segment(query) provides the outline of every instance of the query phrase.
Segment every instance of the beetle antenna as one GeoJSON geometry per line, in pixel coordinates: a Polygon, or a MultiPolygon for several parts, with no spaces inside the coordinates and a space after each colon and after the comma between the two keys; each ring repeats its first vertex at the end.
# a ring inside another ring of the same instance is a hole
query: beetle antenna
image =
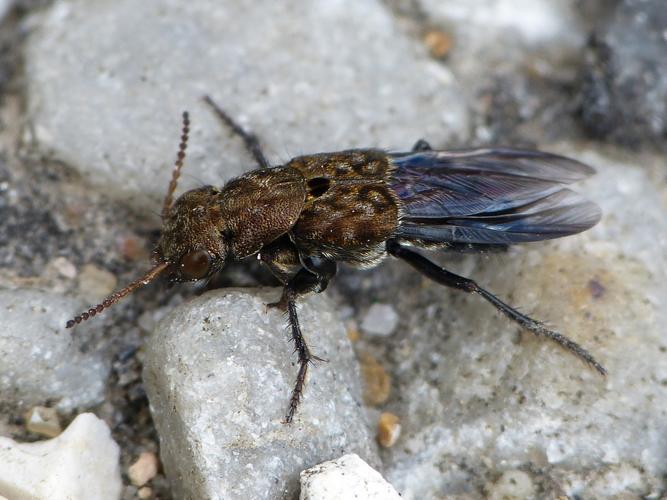
{"type": "Polygon", "coordinates": [[[172,178],[169,184],[167,193],[164,200],[162,215],[163,220],[166,218],[173,202],[173,194],[176,188],[185,157],[188,139],[190,123],[188,111],[184,111],[182,117],[182,134],[176,161],[172,173],[172,178]]]}
{"type": "Polygon", "coordinates": [[[160,262],[153,267],[142,277],[132,282],[122,289],[113,293],[99,304],[95,306],[67,321],[66,328],[71,328],[108,308],[136,289],[151,282],[168,267],[169,263],[165,262],[160,262]]]}

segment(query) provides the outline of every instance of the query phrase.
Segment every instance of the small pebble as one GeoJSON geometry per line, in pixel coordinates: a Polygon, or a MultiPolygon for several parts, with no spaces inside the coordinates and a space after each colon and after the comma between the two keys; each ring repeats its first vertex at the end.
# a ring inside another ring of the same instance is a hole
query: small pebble
{"type": "Polygon", "coordinates": [[[389,398],[391,387],[391,378],[384,368],[373,356],[368,353],[361,353],[359,357],[362,379],[363,377],[363,397],[366,404],[372,406],[377,406],[383,404],[389,398]]]}
{"type": "Polygon", "coordinates": [[[383,412],[380,416],[378,422],[378,429],[377,440],[382,447],[388,448],[393,446],[399,438],[401,431],[401,426],[399,422],[399,418],[394,414],[387,412],[383,412]]]}
{"type": "Polygon", "coordinates": [[[451,35],[436,29],[432,29],[427,31],[423,38],[423,40],[433,58],[439,59],[443,58],[449,54],[453,46],[453,40],[451,35]]]}
{"type": "Polygon", "coordinates": [[[152,489],[149,487],[143,487],[139,489],[137,493],[137,497],[141,499],[146,499],[151,498],[152,494],[152,489]]]}
{"type": "Polygon", "coordinates": [[[350,320],[345,323],[346,325],[346,333],[349,340],[354,343],[359,340],[361,336],[356,321],[350,320]]]}
{"type": "Polygon", "coordinates": [[[103,269],[91,264],[84,265],[79,277],[79,290],[82,296],[91,298],[89,300],[99,300],[111,294],[117,286],[117,279],[115,275],[103,269]]]}
{"type": "Polygon", "coordinates": [[[377,471],[372,468],[356,454],[347,454],[337,459],[322,463],[301,472],[300,476],[301,488],[300,500],[328,500],[351,499],[378,500],[400,500],[401,496],[396,491],[377,471]]]}
{"type": "Polygon", "coordinates": [[[394,331],[398,323],[398,315],[391,305],[377,303],[372,305],[365,314],[361,326],[361,330],[369,335],[383,337],[390,336],[394,331]]]}
{"type": "Polygon", "coordinates": [[[62,431],[57,412],[54,408],[50,408],[37,406],[28,411],[25,416],[27,430],[51,438],[59,435],[62,431]]]}
{"type": "Polygon", "coordinates": [[[128,468],[128,476],[132,484],[139,487],[145,484],[155,477],[158,471],[158,458],[154,453],[148,452],[142,452],[134,463],[128,468]]]}
{"type": "Polygon", "coordinates": [[[75,278],[77,274],[77,270],[75,266],[69,260],[61,256],[57,257],[50,262],[50,265],[57,271],[59,275],[65,278],[71,279],[75,278]]]}

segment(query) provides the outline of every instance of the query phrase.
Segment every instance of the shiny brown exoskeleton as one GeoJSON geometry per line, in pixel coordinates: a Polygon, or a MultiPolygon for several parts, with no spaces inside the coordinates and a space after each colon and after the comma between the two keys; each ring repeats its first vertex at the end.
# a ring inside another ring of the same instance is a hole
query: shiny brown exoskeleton
{"type": "Polygon", "coordinates": [[[438,283],[482,296],[508,317],[534,334],[552,339],[604,375],[606,370],[580,345],[509,306],[471,280],[449,272],[407,247],[480,250],[502,247],[515,243],[543,240],[578,233],[595,225],[601,216],[597,206],[562,186],[589,176],[594,170],[574,160],[544,152],[503,148],[453,151],[433,151],[425,141],[419,141],[410,153],[389,153],[375,148],[300,156],[281,166],[269,167],[255,136],[246,132],[209,99],[205,98],[220,118],[240,137],[261,168],[249,172],[221,187],[206,186],[186,192],[171,203],[184,158],[189,129],[188,114],[184,113],[183,133],[177,160],[163,208],[163,230],[154,255],[156,265],[142,277],[67,323],[68,328],[104,310],[138,287],[167,271],[173,281],[192,281],[207,278],[229,261],[257,256],[284,285],[282,298],[272,306],[286,310],[299,359],[299,370],[285,421],[291,422],[301,396],[309,362],[317,358],[310,351],[301,332],[295,304],[301,295],[325,290],[340,261],[362,268],[375,266],[388,254],[403,260],[438,283]]]}

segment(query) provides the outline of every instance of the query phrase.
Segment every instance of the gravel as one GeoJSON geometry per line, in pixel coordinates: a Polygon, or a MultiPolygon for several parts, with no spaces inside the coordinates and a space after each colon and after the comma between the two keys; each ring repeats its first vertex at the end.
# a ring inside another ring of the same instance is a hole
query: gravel
{"type": "Polygon", "coordinates": [[[86,408],[106,419],[120,448],[123,473],[144,453],[161,454],[164,466],[142,489],[125,483],[122,498],[180,496],[185,491],[207,492],[218,483],[235,491],[297,495],[300,470],[354,451],[388,479],[403,498],[555,497],[662,496],[667,490],[664,454],[667,414],[665,355],[667,192],[664,157],[666,112],[665,11],[660,0],[601,2],[527,0],[315,2],[162,1],[33,1],[0,3],[0,276],[0,308],[6,312],[0,328],[0,348],[8,361],[0,368],[0,433],[23,441],[37,438],[25,429],[24,411],[35,406],[55,407],[63,424],[86,408]],[[473,278],[504,299],[581,342],[609,369],[604,380],[558,347],[519,331],[479,298],[441,288],[395,260],[364,273],[343,268],[323,297],[308,299],[301,308],[302,325],[315,351],[331,361],[313,366],[297,420],[290,428],[281,424],[296,369],[281,316],[262,308],[279,293],[255,288],[273,281],[252,262],[229,266],[219,282],[254,288],[210,293],[192,301],[187,285],[168,292],[156,286],[142,289],[91,324],[66,333],[61,326],[72,313],[144,270],[159,227],[159,212],[180,136],[180,113],[188,108],[194,121],[180,190],[206,183],[218,184],[255,166],[238,139],[218,123],[200,99],[208,93],[260,139],[274,165],[298,154],[363,146],[407,149],[421,136],[437,147],[497,144],[534,146],[574,156],[597,167],[599,174],[578,187],[601,205],[605,218],[589,232],[563,240],[515,247],[503,255],[430,255],[451,270],[473,278]],[[394,415],[402,428],[391,447],[377,451],[373,436],[382,413],[394,415]],[[357,363],[335,311],[345,311],[353,346],[364,367],[367,407],[361,401],[357,363]],[[389,310],[362,326],[374,303],[389,310]],[[145,338],[157,323],[157,332],[144,349],[145,338]],[[147,387],[155,422],[148,412],[147,387]]]}

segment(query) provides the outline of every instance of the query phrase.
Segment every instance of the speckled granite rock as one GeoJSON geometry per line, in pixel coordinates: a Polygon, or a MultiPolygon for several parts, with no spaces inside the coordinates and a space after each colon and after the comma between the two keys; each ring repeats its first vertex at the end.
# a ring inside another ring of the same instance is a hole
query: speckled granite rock
{"type": "Polygon", "coordinates": [[[356,452],[371,464],[378,464],[374,439],[367,426],[361,403],[358,367],[348,339],[330,303],[322,296],[308,298],[300,311],[301,326],[313,352],[329,361],[311,366],[303,399],[293,423],[289,426],[283,422],[297,370],[283,315],[274,310],[266,311],[265,304],[276,300],[280,293],[278,289],[258,290],[229,289],[208,293],[175,309],[160,322],[147,347],[145,377],[153,415],[160,435],[162,460],[173,485],[175,496],[181,498],[291,498],[298,490],[298,475],[301,470],[344,453],[356,452]]]}
{"type": "Polygon", "coordinates": [[[77,407],[86,408],[103,401],[110,361],[97,352],[81,352],[87,330],[83,328],[75,333],[65,329],[65,321],[83,307],[80,301],[37,290],[22,289],[16,290],[0,289],[0,309],[3,318],[0,330],[0,352],[5,362],[0,364],[0,391],[3,403],[25,410],[32,406],[48,402],[62,411],[70,411],[77,407]]]}
{"type": "Polygon", "coordinates": [[[539,498],[565,494],[590,499],[624,494],[643,495],[664,491],[664,452],[667,436],[667,340],[664,326],[667,322],[667,212],[664,203],[667,187],[653,183],[648,173],[662,168],[659,157],[642,157],[643,170],[626,159],[563,146],[560,150],[596,166],[599,174],[579,187],[602,206],[604,217],[600,225],[581,235],[549,243],[515,246],[507,254],[448,258],[431,254],[454,271],[476,279],[482,286],[582,343],[610,370],[605,379],[552,343],[537,339],[507,321],[482,300],[427,283],[404,287],[394,304],[403,320],[396,335],[382,341],[391,359],[390,372],[395,383],[387,408],[401,418],[402,434],[394,448],[382,451],[386,477],[406,499],[434,498],[440,495],[467,495],[504,490],[498,475],[522,470],[521,491],[534,491],[539,498]]]}

